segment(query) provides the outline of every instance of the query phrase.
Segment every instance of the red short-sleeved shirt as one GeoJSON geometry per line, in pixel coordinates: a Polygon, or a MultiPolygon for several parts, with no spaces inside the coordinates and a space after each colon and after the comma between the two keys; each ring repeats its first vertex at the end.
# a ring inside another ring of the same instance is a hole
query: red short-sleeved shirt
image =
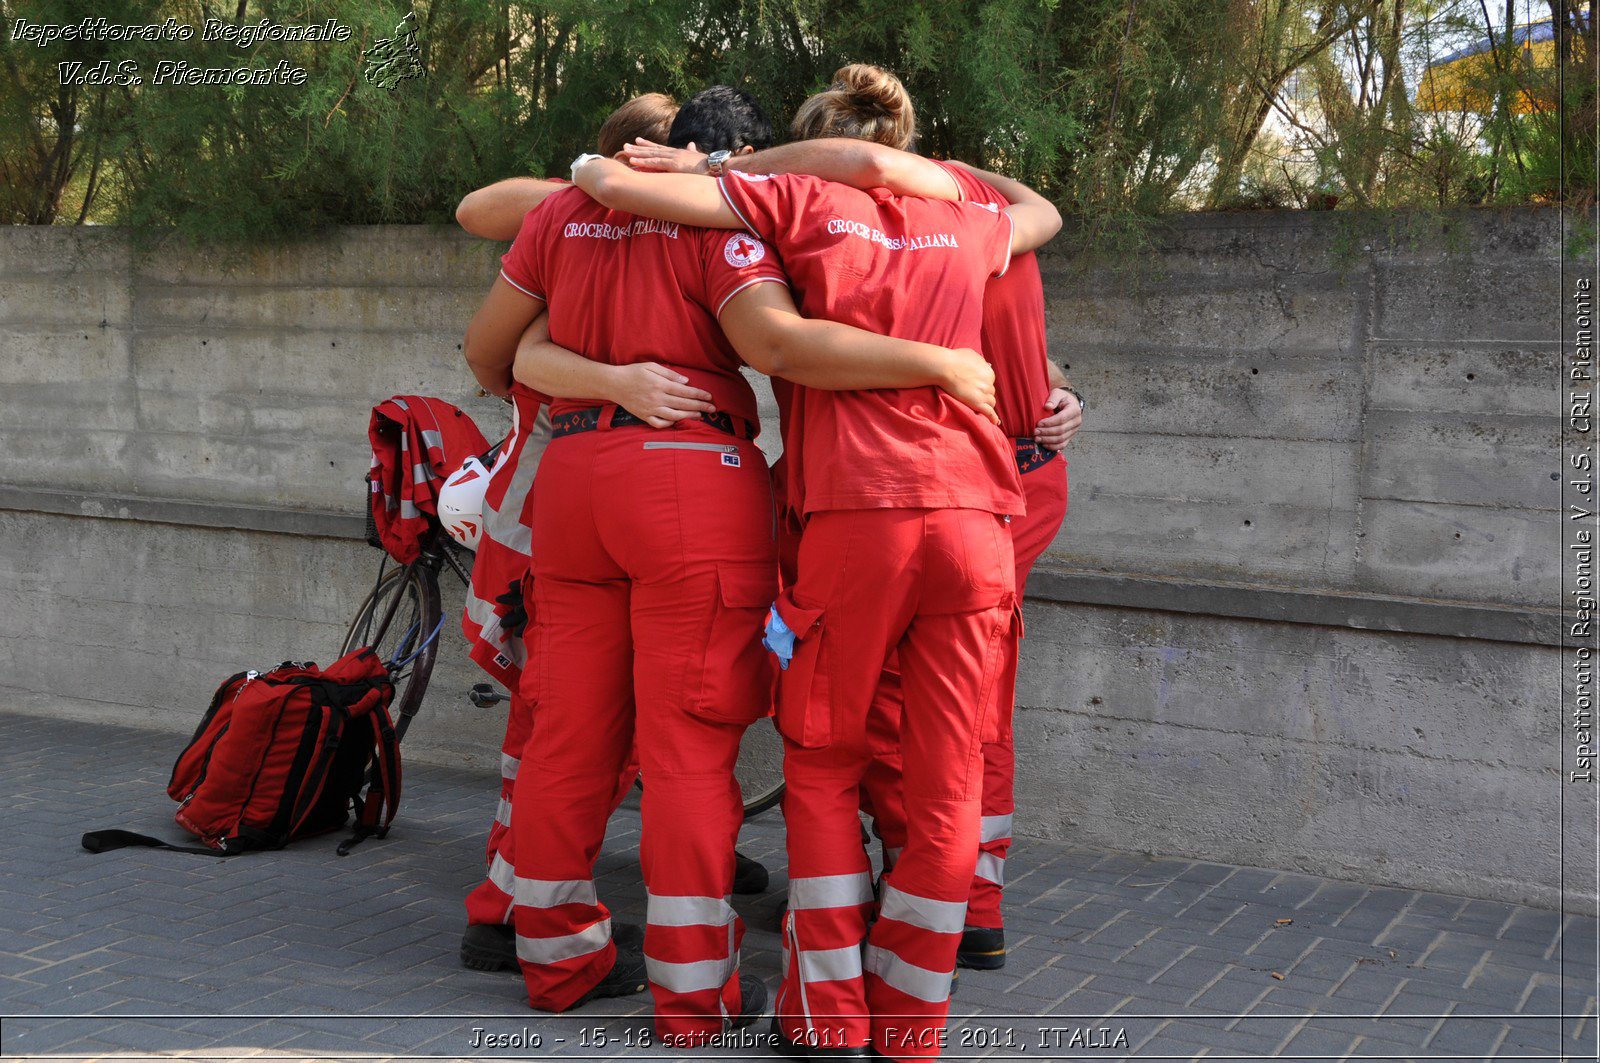
{"type": "MultiPolygon", "coordinates": [[[[502,260],[502,276],[521,291],[548,303],[551,340],[593,360],[615,365],[652,361],[671,366],[712,395],[716,409],[757,422],[755,395],[738,369],[742,363],[718,326],[717,315],[731,296],[754,283],[787,281],[775,253],[748,233],[699,229],[608,210],[574,187],[554,193],[527,214],[517,238],[502,260]]],[[[554,399],[551,415],[601,404],[596,399],[554,399]]]]}
{"type": "MultiPolygon", "coordinates": [[[[806,175],[734,174],[719,180],[724,198],[748,227],[777,247],[805,316],[834,320],[893,337],[981,350],[983,293],[986,280],[1007,270],[1012,229],[1008,215],[971,204],[893,196],[883,189],[866,192],[806,175]]],[[[1024,511],[1011,441],[998,428],[936,387],[910,389],[836,392],[784,387],[788,503],[798,512],[871,508],[968,508],[1015,515],[1024,511]]]]}
{"type": "MultiPolygon", "coordinates": [[[[984,292],[982,350],[996,369],[997,410],[1005,433],[1018,438],[1032,438],[1038,421],[1048,413],[1043,407],[1050,391],[1042,277],[1035,253],[1015,254],[1005,275],[990,280],[984,292]]],[[[995,188],[962,167],[940,163],[952,176],[966,201],[1005,207],[1009,202],[995,188]]]]}

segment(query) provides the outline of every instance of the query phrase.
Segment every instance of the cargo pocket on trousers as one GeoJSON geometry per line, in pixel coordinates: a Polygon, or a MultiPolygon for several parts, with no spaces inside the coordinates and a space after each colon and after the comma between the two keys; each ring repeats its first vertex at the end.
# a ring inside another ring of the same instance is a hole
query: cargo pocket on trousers
{"type": "Polygon", "coordinates": [[[1002,713],[1012,712],[1021,640],[1025,631],[1020,597],[1013,602],[1008,617],[996,627],[996,643],[991,654],[991,660],[985,671],[984,691],[978,732],[980,744],[992,744],[1000,741],[1002,713]]]}
{"type": "Polygon", "coordinates": [[[761,642],[766,613],[776,594],[777,571],[774,563],[722,563],[717,566],[717,597],[714,601],[702,670],[700,695],[693,708],[697,716],[724,722],[748,724],[770,714],[772,707],[772,672],[775,665],[761,642]]]}
{"type": "Polygon", "coordinates": [[[828,691],[828,674],[823,662],[827,638],[823,609],[807,609],[794,602],[791,591],[785,591],[775,604],[779,614],[797,637],[794,654],[787,669],[781,672],[775,722],[780,733],[790,741],[807,748],[817,748],[828,745],[832,737],[831,706],[828,691]]]}

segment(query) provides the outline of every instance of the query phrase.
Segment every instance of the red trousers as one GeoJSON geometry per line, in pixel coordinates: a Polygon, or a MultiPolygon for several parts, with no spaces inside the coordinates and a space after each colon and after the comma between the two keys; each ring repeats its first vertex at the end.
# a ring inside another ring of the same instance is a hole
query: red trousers
{"type": "MultiPolygon", "coordinates": [[[[500,759],[501,779],[498,806],[488,834],[485,856],[487,877],[469,893],[465,903],[469,924],[506,924],[512,921],[514,878],[515,874],[514,837],[510,829],[514,804],[514,788],[524,750],[532,732],[532,708],[527,698],[518,690],[512,692],[500,759]]],[[[618,778],[611,809],[615,810],[632,786],[637,775],[637,760],[631,759],[618,778]]]]}
{"type": "MultiPolygon", "coordinates": [[[[994,741],[985,741],[982,752],[984,769],[979,854],[968,897],[966,926],[1000,928],[1004,926],[1001,908],[1005,861],[1011,842],[1014,801],[1014,763],[1013,722],[1018,644],[1014,641],[1007,650],[999,691],[998,729],[994,741]]],[[[893,868],[905,844],[907,825],[901,782],[900,730],[903,699],[901,677],[896,662],[890,662],[874,699],[868,727],[873,760],[863,780],[862,803],[883,843],[885,868],[893,868]]],[[[1066,462],[1058,459],[1021,476],[1028,513],[1011,524],[1016,584],[1020,598],[1033,565],[1053,541],[1065,517],[1068,498],[1066,462]]]]}
{"type": "Polygon", "coordinates": [[[560,437],[547,448],[538,473],[533,516],[533,629],[523,691],[533,705],[533,737],[524,749],[513,797],[516,944],[532,1006],[565,1011],[607,974],[615,961],[608,908],[597,898],[592,873],[621,774],[637,741],[640,768],[650,782],[643,796],[642,870],[648,896],[645,952],[659,1035],[665,1043],[690,1044],[723,1029],[725,1016],[739,1012],[738,949],[744,927],[729,904],[742,802],[733,770],[742,734],[770,705],[770,662],[758,639],[776,587],[772,499],[766,464],[755,445],[687,421],[675,429],[609,428],[560,437]]]}
{"type": "Polygon", "coordinates": [[[779,598],[779,611],[801,640],[781,680],[776,722],[785,739],[785,815],[790,879],[784,937],[784,979],[775,1009],[786,1037],[821,1047],[874,1045],[881,1054],[900,1059],[938,1056],[968,894],[979,847],[983,731],[993,729],[996,694],[1015,617],[1013,542],[1004,517],[978,511],[878,509],[813,513],[801,537],[797,582],[779,598]],[[879,919],[867,935],[867,917],[873,901],[870,864],[859,834],[859,791],[871,758],[866,731],[869,712],[887,657],[897,651],[904,679],[903,788],[908,824],[904,852],[884,883],[879,919]]]}

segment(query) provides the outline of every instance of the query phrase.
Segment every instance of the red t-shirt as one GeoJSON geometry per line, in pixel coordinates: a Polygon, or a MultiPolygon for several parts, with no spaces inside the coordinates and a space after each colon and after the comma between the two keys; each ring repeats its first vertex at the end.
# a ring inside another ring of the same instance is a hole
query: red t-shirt
{"type": "MultiPolygon", "coordinates": [[[[1016,438],[1032,438],[1037,422],[1049,413],[1043,408],[1050,390],[1042,276],[1035,253],[1016,254],[1004,275],[990,280],[985,289],[981,349],[996,370],[997,411],[1004,431],[1016,438]]],[[[1009,201],[993,187],[964,168],[940,162],[956,181],[965,201],[1006,207],[1009,201]]]]}
{"type": "MultiPolygon", "coordinates": [[[[1007,269],[1012,230],[1009,215],[972,204],[893,196],[880,188],[869,193],[804,174],[762,175],[736,171],[718,180],[725,200],[751,230],[774,244],[782,258],[803,313],[903,339],[981,350],[983,293],[986,281],[1007,269]]],[[[785,413],[788,503],[797,512],[873,508],[967,508],[1014,515],[1024,511],[1011,440],[994,425],[936,387],[841,392],[789,387],[785,413]]]]}
{"type": "MultiPolygon", "coordinates": [[[[606,209],[576,188],[554,192],[526,216],[518,236],[502,260],[502,277],[523,292],[548,303],[551,340],[595,361],[618,365],[652,361],[671,366],[710,394],[717,409],[757,423],[755,395],[739,370],[741,363],[716,321],[725,302],[741,289],[760,282],[788,283],[776,255],[750,234],[681,226],[606,209]]],[[[551,415],[602,404],[599,399],[554,399],[551,415]]]]}

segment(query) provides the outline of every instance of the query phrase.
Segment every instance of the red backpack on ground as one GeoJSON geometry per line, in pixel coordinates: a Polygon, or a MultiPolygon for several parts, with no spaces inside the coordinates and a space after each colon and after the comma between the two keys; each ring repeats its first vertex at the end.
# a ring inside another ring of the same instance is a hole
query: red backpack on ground
{"type": "MultiPolygon", "coordinates": [[[[266,672],[241,672],[222,683],[194,735],[174,765],[167,793],[181,804],[175,820],[218,855],[281,847],[295,839],[338,829],[356,812],[355,834],[338,847],[341,855],[368,835],[384,836],[396,812],[401,791],[401,767],[398,743],[388,709],[394,690],[385,666],[371,650],[364,647],[323,668],[289,661],[266,672]]],[[[82,845],[95,853],[130,845],[179,848],[146,836],[116,830],[86,833],[82,845]]]]}

